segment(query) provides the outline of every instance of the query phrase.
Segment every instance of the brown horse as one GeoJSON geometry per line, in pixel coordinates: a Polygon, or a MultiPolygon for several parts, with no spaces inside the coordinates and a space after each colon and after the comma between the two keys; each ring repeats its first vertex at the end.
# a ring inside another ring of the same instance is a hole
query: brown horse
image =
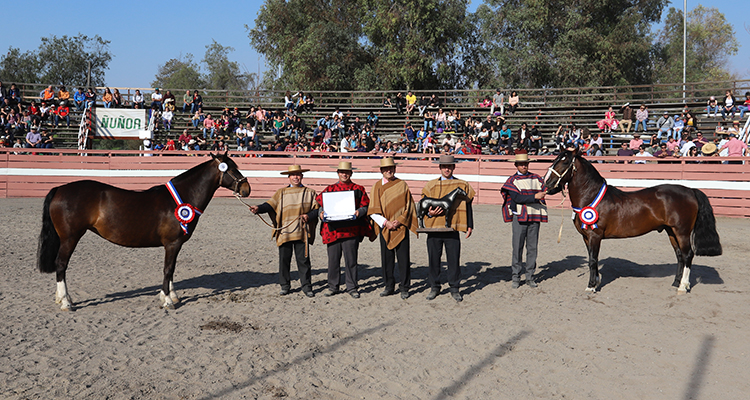
{"type": "Polygon", "coordinates": [[[249,196],[251,190],[246,178],[239,171],[236,164],[225,154],[211,155],[211,159],[175,177],[166,185],[159,185],[144,191],[132,191],[89,180],[77,181],[53,188],[45,198],[43,209],[43,220],[38,249],[38,267],[40,272],[49,273],[56,272],[57,288],[55,297],[62,310],[69,311],[73,306],[65,282],[66,270],[71,256],[81,237],[89,230],[111,242],[125,247],[165,247],[165,253],[163,286],[160,294],[163,308],[173,309],[179,300],[174,291],[173,278],[177,256],[182,246],[191,236],[198,222],[199,217],[220,185],[244,197],[249,196]]]}
{"type": "Polygon", "coordinates": [[[678,293],[690,290],[690,270],[694,255],[705,256],[717,256],[723,253],[716,227],[713,210],[706,195],[699,190],[679,185],[666,184],[627,193],[607,184],[592,164],[581,156],[580,151],[563,150],[549,169],[545,181],[548,195],[560,192],[567,183],[571,202],[576,214],[574,220],[575,227],[583,237],[588,250],[590,275],[587,291],[595,292],[600,281],[598,270],[598,256],[602,239],[636,237],[655,230],[667,232],[677,257],[678,264],[673,285],[678,287],[678,293]]]}

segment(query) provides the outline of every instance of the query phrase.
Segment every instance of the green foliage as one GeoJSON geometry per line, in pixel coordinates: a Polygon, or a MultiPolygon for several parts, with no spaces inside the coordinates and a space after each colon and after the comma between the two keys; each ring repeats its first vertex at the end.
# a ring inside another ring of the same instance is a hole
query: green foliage
{"type": "Polygon", "coordinates": [[[97,35],[91,38],[85,35],[80,34],[74,37],[63,36],[59,38],[54,35],[50,37],[44,37],[38,51],[38,58],[40,70],[40,82],[45,83],[63,84],[70,87],[87,83],[88,68],[90,62],[91,74],[91,86],[105,86],[105,72],[112,57],[108,49],[110,42],[103,39],[97,35]]]}
{"type": "Polygon", "coordinates": [[[19,49],[11,47],[8,53],[0,59],[0,76],[3,80],[30,83],[63,84],[69,87],[86,85],[87,81],[89,62],[91,69],[91,86],[103,86],[105,73],[112,57],[109,51],[109,42],[98,36],[90,37],[80,34],[73,37],[64,36],[60,37],[54,36],[41,38],[41,43],[37,51],[29,51],[21,53],[19,49]]]}
{"type": "Polygon", "coordinates": [[[267,0],[262,7],[252,28],[246,26],[251,44],[257,51],[265,56],[269,68],[264,79],[267,88],[295,87],[310,90],[349,90],[355,87],[353,80],[355,73],[369,62],[370,58],[360,42],[362,29],[360,22],[361,9],[356,1],[344,0],[267,0]],[[279,65],[283,73],[278,76],[279,65]]]}
{"type": "Polygon", "coordinates": [[[167,87],[177,89],[188,89],[201,88],[206,87],[198,65],[193,60],[193,54],[189,54],[168,60],[165,64],[159,67],[155,80],[151,83],[152,87],[167,87]]]}
{"type": "Polygon", "coordinates": [[[10,47],[7,54],[0,59],[0,81],[14,83],[12,82],[39,83],[39,72],[38,59],[35,52],[27,51],[22,54],[18,48],[10,47]]]}
{"type": "Polygon", "coordinates": [[[658,20],[667,0],[582,0],[574,2],[561,2],[550,0],[488,0],[477,9],[474,22],[484,47],[483,52],[489,55],[486,60],[492,63],[494,73],[489,82],[485,70],[477,70],[472,77],[475,81],[501,87],[549,87],[631,85],[648,83],[651,77],[651,65],[649,58],[651,50],[650,25],[658,20]]]}
{"type": "MultiPolygon", "coordinates": [[[[739,46],[733,27],[727,22],[724,15],[715,8],[707,8],[701,5],[688,12],[687,30],[686,73],[686,82],[693,82],[727,80],[735,78],[726,68],[729,56],[737,54],[739,46]]],[[[671,7],[668,12],[663,29],[659,32],[656,50],[656,82],[663,83],[681,82],[683,73],[683,11],[671,7]]]]}
{"type": "Polygon", "coordinates": [[[206,46],[206,52],[203,61],[207,68],[207,74],[205,78],[207,89],[233,90],[247,90],[249,86],[254,80],[254,74],[241,73],[238,62],[230,61],[228,57],[230,52],[235,50],[231,47],[225,47],[213,40],[211,44],[206,46]]]}

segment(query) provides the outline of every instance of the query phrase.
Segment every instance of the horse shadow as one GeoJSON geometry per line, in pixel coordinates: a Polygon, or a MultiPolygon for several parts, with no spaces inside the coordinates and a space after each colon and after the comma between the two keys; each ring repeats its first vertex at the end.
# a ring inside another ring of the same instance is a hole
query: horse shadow
{"type": "MultiPolygon", "coordinates": [[[[586,257],[574,255],[568,255],[564,259],[548,263],[540,268],[538,266],[535,279],[537,283],[552,279],[561,274],[567,271],[575,270],[585,265],[588,259],[586,257]]],[[[508,268],[508,280],[512,279],[510,268],[508,268]]]]}
{"type": "MultiPolygon", "coordinates": [[[[189,289],[208,289],[209,293],[198,294],[180,299],[182,303],[188,303],[221,293],[237,290],[241,290],[263,286],[269,284],[277,283],[277,273],[263,273],[252,271],[238,271],[236,272],[223,272],[198,276],[182,280],[175,280],[175,289],[179,295],[182,290],[189,289]]],[[[146,287],[106,294],[103,298],[92,299],[79,302],[79,306],[94,306],[114,302],[119,300],[135,298],[146,295],[157,295],[161,289],[161,284],[146,287]]]]}
{"type": "MultiPolygon", "coordinates": [[[[621,277],[662,278],[675,276],[677,263],[663,264],[638,264],[628,260],[610,257],[604,260],[600,260],[600,273],[601,279],[600,288],[601,288],[621,277]]],[[[699,265],[693,264],[691,269],[690,284],[693,287],[698,284],[723,284],[724,282],[715,268],[703,265],[699,265]]]]}

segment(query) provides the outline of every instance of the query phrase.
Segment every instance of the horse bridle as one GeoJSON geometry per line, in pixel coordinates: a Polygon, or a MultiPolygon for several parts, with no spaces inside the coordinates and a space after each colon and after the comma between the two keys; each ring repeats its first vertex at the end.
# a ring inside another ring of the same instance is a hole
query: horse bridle
{"type": "Polygon", "coordinates": [[[222,171],[222,175],[221,180],[223,180],[223,175],[227,175],[231,177],[233,181],[232,188],[233,194],[238,194],[238,190],[240,185],[245,182],[247,182],[247,178],[243,176],[242,178],[238,178],[238,177],[233,175],[227,167],[227,171],[222,171]]]}
{"type": "Polygon", "coordinates": [[[572,169],[574,173],[576,171],[575,162],[575,156],[573,156],[573,159],[571,163],[562,174],[559,173],[555,170],[552,168],[556,165],[555,164],[554,162],[553,165],[548,168],[548,173],[553,173],[558,177],[558,181],[555,186],[550,189],[557,189],[560,185],[564,176],[572,169]]]}

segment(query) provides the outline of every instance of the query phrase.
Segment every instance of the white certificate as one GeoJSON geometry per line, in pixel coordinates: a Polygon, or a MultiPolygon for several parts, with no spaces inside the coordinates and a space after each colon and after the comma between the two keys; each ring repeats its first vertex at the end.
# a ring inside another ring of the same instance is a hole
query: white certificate
{"type": "Polygon", "coordinates": [[[355,219],[355,200],[354,191],[341,191],[339,192],[326,192],[322,193],[324,216],[323,221],[333,221],[350,220],[355,219]]]}

